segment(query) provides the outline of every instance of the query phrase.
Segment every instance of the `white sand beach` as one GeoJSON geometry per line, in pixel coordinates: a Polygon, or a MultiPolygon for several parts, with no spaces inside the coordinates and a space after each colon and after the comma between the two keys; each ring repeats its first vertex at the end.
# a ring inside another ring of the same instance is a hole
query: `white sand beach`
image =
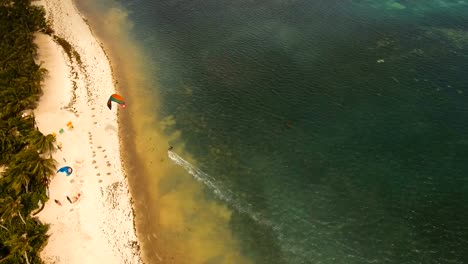
{"type": "Polygon", "coordinates": [[[49,200],[38,216],[43,222],[50,224],[48,243],[42,251],[41,256],[46,263],[84,264],[89,263],[142,263],[135,231],[131,199],[120,156],[117,113],[123,109],[114,105],[111,111],[105,106],[109,97],[115,90],[110,64],[102,48],[81,16],[76,9],[71,0],[42,0],[34,3],[44,6],[55,34],[73,46],[71,59],[62,47],[49,36],[42,34],[37,34],[36,41],[39,47],[39,61],[49,72],[43,84],[44,93],[35,112],[37,124],[43,134],[55,133],[62,147],[54,156],[58,163],[58,167],[69,166],[73,168],[73,173],[69,176],[58,172],[51,181],[49,189],[49,200]],[[66,127],[68,122],[73,123],[73,128],[66,127]],[[54,199],[60,201],[61,205],[55,204],[54,199]]]}

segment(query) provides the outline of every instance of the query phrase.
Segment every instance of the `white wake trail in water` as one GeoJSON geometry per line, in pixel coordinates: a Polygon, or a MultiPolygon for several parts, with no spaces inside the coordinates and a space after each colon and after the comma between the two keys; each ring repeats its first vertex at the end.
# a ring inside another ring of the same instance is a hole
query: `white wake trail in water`
{"type": "Polygon", "coordinates": [[[182,167],[197,180],[201,182],[213,192],[217,197],[226,202],[232,207],[239,212],[247,215],[253,219],[257,223],[270,227],[274,230],[278,230],[281,228],[252,209],[252,205],[243,202],[235,198],[233,192],[228,189],[222,187],[221,184],[217,184],[215,179],[211,176],[197,168],[181,157],[173,151],[168,151],[168,155],[171,160],[178,165],[182,167]]]}
{"type": "Polygon", "coordinates": [[[168,156],[173,162],[182,167],[197,180],[201,182],[218,197],[240,213],[245,214],[259,224],[271,228],[276,238],[280,241],[279,245],[282,251],[288,255],[289,260],[296,259],[290,263],[301,263],[305,259],[311,259],[311,252],[306,249],[304,244],[298,243],[295,238],[290,235],[291,228],[287,233],[288,227],[281,223],[274,223],[265,217],[260,213],[255,211],[252,205],[247,203],[236,197],[234,193],[220,183],[213,177],[199,169],[185,160],[173,151],[168,151],[168,156]]]}

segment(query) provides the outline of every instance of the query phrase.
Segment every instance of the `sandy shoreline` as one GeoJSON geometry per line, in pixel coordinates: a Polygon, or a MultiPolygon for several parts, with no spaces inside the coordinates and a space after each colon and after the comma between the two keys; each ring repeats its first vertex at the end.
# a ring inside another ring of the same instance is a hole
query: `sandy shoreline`
{"type": "Polygon", "coordinates": [[[135,231],[131,197],[121,161],[118,130],[117,112],[122,110],[115,106],[110,111],[106,105],[107,99],[115,90],[110,64],[102,48],[70,0],[55,1],[51,0],[43,0],[34,3],[44,6],[49,20],[56,35],[70,43],[73,49],[68,51],[71,57],[50,36],[38,34],[35,40],[39,47],[39,61],[49,72],[43,86],[44,93],[35,112],[36,120],[40,131],[45,134],[55,133],[63,148],[53,155],[58,162],[58,167],[69,166],[73,167],[73,173],[69,176],[59,172],[52,180],[49,189],[50,198],[43,211],[37,216],[44,222],[50,224],[48,243],[40,254],[45,263],[142,263],[135,231]],[[66,124],[71,121],[74,127],[70,130],[66,124]],[[61,202],[61,206],[55,203],[55,198],[61,202]],[[67,196],[72,199],[73,204],[67,200],[67,196]]]}

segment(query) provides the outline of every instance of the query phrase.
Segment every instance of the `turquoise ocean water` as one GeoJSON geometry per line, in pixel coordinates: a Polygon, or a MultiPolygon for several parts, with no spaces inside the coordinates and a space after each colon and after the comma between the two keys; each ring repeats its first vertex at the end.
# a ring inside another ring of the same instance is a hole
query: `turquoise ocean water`
{"type": "Polygon", "coordinates": [[[416,1],[326,0],[190,0],[124,0],[118,1],[128,12],[128,19],[134,23],[131,33],[150,61],[159,66],[150,76],[157,85],[147,94],[160,98],[160,106],[147,110],[157,112],[160,117],[170,116],[176,121],[165,132],[181,131],[181,137],[168,143],[176,147],[181,144],[196,161],[196,166],[186,161],[182,154],[170,153],[169,157],[204,185],[208,196],[225,204],[234,212],[229,223],[232,233],[241,243],[242,251],[256,263],[346,263],[468,263],[468,2],[443,0],[416,1]]]}

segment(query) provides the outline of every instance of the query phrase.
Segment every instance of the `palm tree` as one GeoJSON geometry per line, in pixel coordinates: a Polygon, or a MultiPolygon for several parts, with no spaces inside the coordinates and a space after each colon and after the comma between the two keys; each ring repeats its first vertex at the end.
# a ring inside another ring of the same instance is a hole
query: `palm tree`
{"type": "MultiPolygon", "coordinates": [[[[37,104],[39,93],[39,88],[35,88],[37,93],[33,93],[29,91],[32,88],[27,88],[29,84],[25,84],[29,80],[26,78],[22,78],[15,81],[12,85],[18,89],[10,92],[7,92],[5,96],[8,96],[8,99],[2,103],[3,106],[0,115],[1,118],[6,118],[13,117],[22,111],[28,109],[34,108],[37,104]],[[26,91],[23,90],[26,89],[26,91]]],[[[13,87],[9,89],[14,89],[13,87]]]]}
{"type": "Polygon", "coordinates": [[[17,154],[14,161],[12,163],[5,174],[5,179],[9,185],[10,189],[14,190],[16,194],[19,194],[21,187],[25,187],[27,193],[30,190],[28,189],[30,181],[33,181],[34,183],[43,184],[48,182],[50,177],[54,174],[56,167],[56,161],[52,157],[46,158],[42,158],[39,154],[35,149],[26,149],[17,154]]]}
{"type": "Polygon", "coordinates": [[[27,237],[27,233],[23,233],[21,236],[17,233],[13,233],[3,244],[9,249],[9,254],[1,260],[0,258],[0,263],[4,263],[8,260],[14,260],[13,263],[20,263],[19,259],[24,258],[27,264],[29,264],[28,252],[31,252],[33,248],[32,248],[30,244],[33,239],[35,239],[35,236],[31,237],[27,237]]]}
{"type": "Polygon", "coordinates": [[[13,117],[8,119],[6,123],[6,129],[14,136],[16,136],[27,135],[29,132],[33,127],[31,123],[26,121],[18,115],[18,116],[13,117]]]}
{"type": "Polygon", "coordinates": [[[11,101],[7,103],[6,103],[2,110],[2,112],[0,118],[5,118],[13,116],[18,113],[22,110],[22,106],[15,101],[11,101]]]}
{"type": "Polygon", "coordinates": [[[21,164],[18,165],[14,165],[9,167],[8,168],[4,174],[3,182],[7,184],[7,189],[12,190],[17,196],[21,191],[22,187],[24,187],[27,193],[29,189],[30,177],[26,171],[24,170],[24,166],[21,164]]]}
{"type": "Polygon", "coordinates": [[[35,148],[42,154],[47,154],[51,155],[52,153],[56,151],[56,149],[54,145],[55,140],[56,141],[55,137],[51,134],[44,136],[41,132],[37,130],[33,130],[29,135],[30,141],[35,148]]]}
{"type": "Polygon", "coordinates": [[[0,219],[2,219],[8,222],[9,223],[11,223],[11,221],[15,216],[19,216],[23,223],[26,225],[26,223],[20,211],[23,206],[21,203],[21,199],[22,198],[18,197],[14,200],[11,196],[7,196],[4,198],[0,198],[0,219]]]}
{"type": "Polygon", "coordinates": [[[54,175],[57,163],[56,162],[52,157],[47,158],[43,158],[39,156],[36,156],[35,158],[28,161],[28,164],[26,168],[26,169],[29,175],[30,174],[35,183],[44,184],[48,183],[53,174],[54,175]]]}
{"type": "MultiPolygon", "coordinates": [[[[44,80],[45,75],[47,72],[47,70],[43,68],[42,69],[40,65],[33,64],[33,69],[30,74],[30,83],[31,93],[36,94],[42,94],[41,82],[44,80]]],[[[35,49],[37,48],[36,46],[35,49]]]]}

